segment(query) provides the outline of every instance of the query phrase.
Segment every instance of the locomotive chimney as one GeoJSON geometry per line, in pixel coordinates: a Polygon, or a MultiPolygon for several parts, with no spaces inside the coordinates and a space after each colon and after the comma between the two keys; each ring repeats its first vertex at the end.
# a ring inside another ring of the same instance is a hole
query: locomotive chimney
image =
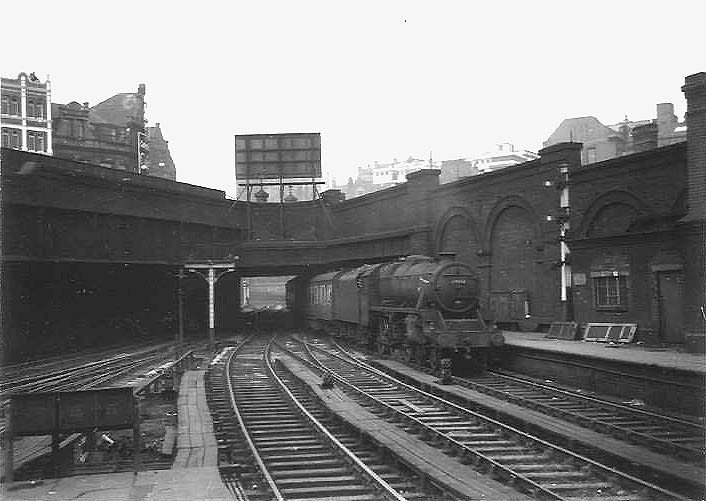
{"type": "Polygon", "coordinates": [[[454,252],[445,251],[441,252],[437,252],[437,256],[439,262],[455,261],[456,253],[454,252]]]}

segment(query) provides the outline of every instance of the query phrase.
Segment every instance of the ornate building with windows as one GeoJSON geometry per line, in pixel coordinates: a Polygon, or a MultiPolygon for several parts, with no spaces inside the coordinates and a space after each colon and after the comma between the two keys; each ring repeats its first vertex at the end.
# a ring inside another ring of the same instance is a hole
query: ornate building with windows
{"type": "Polygon", "coordinates": [[[172,180],[176,180],[176,169],[168,147],[168,141],[165,140],[162,134],[160,123],[156,123],[154,127],[148,127],[148,137],[149,153],[147,161],[147,168],[146,172],[148,175],[172,180]]]}
{"type": "Polygon", "coordinates": [[[20,150],[42,153],[50,155],[53,153],[52,134],[51,91],[49,77],[43,82],[33,73],[28,74],[21,72],[16,79],[0,78],[0,93],[1,111],[0,118],[1,140],[2,146],[20,150]]]}
{"type": "Polygon", "coordinates": [[[54,148],[55,156],[137,173],[141,173],[147,169],[148,146],[145,113],[145,84],[140,84],[136,93],[123,93],[117,94],[92,107],[87,103],[80,104],[74,101],[65,105],[53,104],[54,148]]]}

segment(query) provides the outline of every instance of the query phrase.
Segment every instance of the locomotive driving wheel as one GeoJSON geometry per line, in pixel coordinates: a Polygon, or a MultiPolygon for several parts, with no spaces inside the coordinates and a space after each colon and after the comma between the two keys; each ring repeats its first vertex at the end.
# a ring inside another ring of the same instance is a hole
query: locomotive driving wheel
{"type": "Polygon", "coordinates": [[[386,317],[380,320],[377,338],[376,341],[376,352],[381,355],[389,355],[391,346],[391,336],[392,334],[389,320],[386,317]]]}

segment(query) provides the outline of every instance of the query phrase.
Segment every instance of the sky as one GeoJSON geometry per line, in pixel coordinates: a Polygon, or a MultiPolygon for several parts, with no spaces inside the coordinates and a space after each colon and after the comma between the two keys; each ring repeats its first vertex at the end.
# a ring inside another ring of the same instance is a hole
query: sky
{"type": "Polygon", "coordinates": [[[685,76],[706,70],[703,30],[704,1],[486,1],[228,1],[170,2],[154,0],[110,2],[37,0],[33,3],[31,23],[21,21],[28,11],[22,2],[3,2],[0,17],[19,21],[1,26],[0,76],[15,77],[21,70],[52,81],[52,103],[89,102],[91,106],[121,92],[136,92],[140,82],[146,85],[146,116],[150,126],[159,123],[176,165],[178,181],[224,190],[230,198],[239,194],[234,175],[234,134],[321,132],[323,174],[341,184],[356,176],[358,166],[412,157],[439,160],[466,157],[492,150],[503,141],[536,152],[564,118],[593,115],[605,124],[656,117],[656,103],[673,102],[678,119],[683,120],[686,104],[681,90],[685,76]]]}

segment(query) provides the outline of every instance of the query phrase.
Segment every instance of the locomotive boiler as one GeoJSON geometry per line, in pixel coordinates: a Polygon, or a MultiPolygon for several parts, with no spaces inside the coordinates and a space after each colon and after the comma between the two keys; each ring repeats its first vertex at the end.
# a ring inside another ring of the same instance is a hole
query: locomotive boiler
{"type": "Polygon", "coordinates": [[[479,280],[470,265],[453,260],[453,254],[442,254],[437,258],[422,256],[411,256],[392,262],[362,266],[354,269],[327,273],[310,278],[298,277],[287,283],[287,299],[289,307],[311,327],[363,342],[372,350],[383,355],[396,356],[437,370],[442,359],[452,359],[455,366],[461,363],[478,371],[485,369],[490,351],[504,343],[503,335],[486,325],[479,311],[479,280]]]}

